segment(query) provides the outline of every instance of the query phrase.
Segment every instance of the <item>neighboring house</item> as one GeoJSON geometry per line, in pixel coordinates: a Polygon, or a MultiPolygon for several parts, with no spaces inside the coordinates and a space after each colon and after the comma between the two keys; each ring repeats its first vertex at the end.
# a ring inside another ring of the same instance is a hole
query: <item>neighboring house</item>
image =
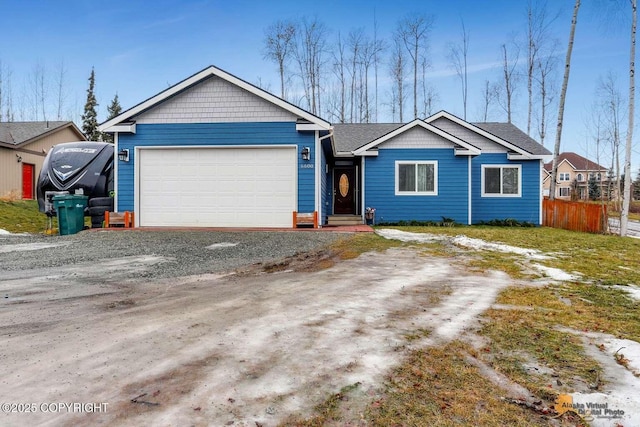
{"type": "MultiPolygon", "coordinates": [[[[608,169],[584,157],[572,152],[562,152],[558,157],[557,161],[558,167],[556,181],[556,198],[567,200],[589,200],[589,183],[594,180],[596,181],[602,194],[606,194],[606,189],[608,185],[608,169]]],[[[545,173],[543,184],[545,196],[549,196],[552,168],[552,162],[550,161],[544,165],[545,173]]]]}
{"type": "Polygon", "coordinates": [[[22,199],[34,199],[36,192],[36,184],[45,156],[52,146],[64,142],[83,141],[87,139],[72,121],[38,121],[36,122],[0,122],[0,196],[10,193],[18,193],[22,199]]]}
{"type": "Polygon", "coordinates": [[[137,226],[292,227],[292,212],[318,213],[322,225],[339,218],[355,218],[362,223],[366,207],[376,208],[376,221],[394,222],[402,220],[441,221],[444,216],[462,224],[509,218],[540,224],[542,212],[542,166],[551,153],[512,125],[503,123],[470,123],[443,111],[425,119],[403,124],[332,124],[222,70],[211,66],[103,123],[98,130],[114,134],[115,150],[120,160],[116,162],[116,211],[134,211],[137,226]]]}

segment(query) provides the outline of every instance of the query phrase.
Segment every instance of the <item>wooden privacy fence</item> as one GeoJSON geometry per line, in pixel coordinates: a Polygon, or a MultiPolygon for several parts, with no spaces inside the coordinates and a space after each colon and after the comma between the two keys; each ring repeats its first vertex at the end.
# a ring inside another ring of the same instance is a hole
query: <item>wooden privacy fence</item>
{"type": "Polygon", "coordinates": [[[594,204],[561,200],[551,200],[544,197],[543,204],[543,225],[555,228],[559,228],[568,230],[595,233],[602,233],[607,231],[607,207],[600,204],[594,204]]]}

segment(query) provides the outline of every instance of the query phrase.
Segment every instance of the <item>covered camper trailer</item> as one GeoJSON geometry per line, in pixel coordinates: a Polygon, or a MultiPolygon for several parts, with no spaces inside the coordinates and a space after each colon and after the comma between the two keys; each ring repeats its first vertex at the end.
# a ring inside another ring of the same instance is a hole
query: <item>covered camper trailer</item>
{"type": "Polygon", "coordinates": [[[51,149],[44,161],[37,185],[37,195],[40,212],[47,212],[47,206],[46,193],[63,192],[74,193],[79,190],[89,198],[108,197],[113,190],[113,175],[114,149],[112,144],[103,142],[71,142],[58,144],[51,149]]]}

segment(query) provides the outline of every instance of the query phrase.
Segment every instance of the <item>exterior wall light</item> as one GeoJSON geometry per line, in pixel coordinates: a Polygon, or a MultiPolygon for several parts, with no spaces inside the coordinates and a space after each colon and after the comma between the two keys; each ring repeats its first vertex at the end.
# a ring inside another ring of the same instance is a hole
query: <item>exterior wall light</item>
{"type": "Polygon", "coordinates": [[[17,160],[18,163],[22,162],[22,157],[20,155],[16,154],[17,160]]]}
{"type": "Polygon", "coordinates": [[[310,148],[308,147],[303,147],[301,151],[301,158],[306,161],[310,160],[310,148]]]}
{"type": "Polygon", "coordinates": [[[120,161],[127,162],[129,161],[129,150],[127,149],[123,149],[118,152],[118,158],[120,161]]]}

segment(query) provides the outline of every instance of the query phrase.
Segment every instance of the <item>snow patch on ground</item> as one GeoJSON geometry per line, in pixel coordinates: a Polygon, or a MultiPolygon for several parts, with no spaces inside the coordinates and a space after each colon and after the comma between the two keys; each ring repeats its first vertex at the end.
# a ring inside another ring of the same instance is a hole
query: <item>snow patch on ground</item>
{"type": "MultiPolygon", "coordinates": [[[[552,257],[537,250],[517,247],[508,245],[489,242],[479,239],[470,238],[465,236],[458,236],[452,237],[436,235],[424,233],[415,233],[392,229],[382,229],[375,232],[385,238],[407,242],[428,243],[438,241],[449,241],[456,245],[477,250],[485,250],[516,254],[524,256],[527,260],[541,260],[552,259],[552,257]]],[[[571,281],[578,280],[579,276],[575,274],[570,274],[560,269],[545,266],[532,262],[531,266],[540,272],[542,275],[555,281],[571,281]]]]}
{"type": "Polygon", "coordinates": [[[578,331],[571,332],[585,336],[585,347],[587,355],[596,360],[603,368],[604,391],[596,393],[572,393],[573,403],[584,405],[586,411],[589,405],[598,407],[591,410],[590,425],[594,427],[633,426],[640,426],[640,401],[637,396],[640,389],[640,378],[635,375],[640,375],[640,343],[631,340],[619,339],[607,334],[597,333],[582,333],[578,331]],[[616,356],[624,355],[627,367],[623,366],[616,361],[616,356]]]}
{"type": "Polygon", "coordinates": [[[5,253],[23,251],[30,251],[44,249],[49,248],[53,248],[67,245],[70,243],[68,242],[50,243],[39,242],[35,243],[16,244],[8,245],[0,245],[0,253],[5,253]]]}
{"type": "Polygon", "coordinates": [[[574,274],[570,274],[560,269],[556,268],[549,267],[534,263],[532,263],[531,266],[541,272],[544,276],[548,277],[553,280],[560,281],[574,281],[579,279],[579,276],[574,274]]]}
{"type": "Polygon", "coordinates": [[[238,245],[238,243],[228,242],[219,242],[221,243],[217,243],[207,246],[206,249],[211,249],[211,250],[228,248],[230,247],[234,247],[238,245]]]}
{"type": "Polygon", "coordinates": [[[489,242],[479,239],[470,238],[466,236],[458,236],[452,237],[435,235],[424,233],[415,233],[392,229],[381,229],[376,231],[377,234],[388,239],[393,239],[408,242],[429,243],[429,242],[449,240],[454,244],[465,247],[478,250],[487,250],[518,254],[534,260],[540,260],[551,259],[552,257],[544,254],[538,250],[522,248],[508,245],[489,242]]]}
{"type": "Polygon", "coordinates": [[[625,286],[619,285],[615,285],[614,288],[619,289],[625,292],[632,298],[636,300],[640,300],[640,288],[636,286],[632,285],[625,286]]]}

